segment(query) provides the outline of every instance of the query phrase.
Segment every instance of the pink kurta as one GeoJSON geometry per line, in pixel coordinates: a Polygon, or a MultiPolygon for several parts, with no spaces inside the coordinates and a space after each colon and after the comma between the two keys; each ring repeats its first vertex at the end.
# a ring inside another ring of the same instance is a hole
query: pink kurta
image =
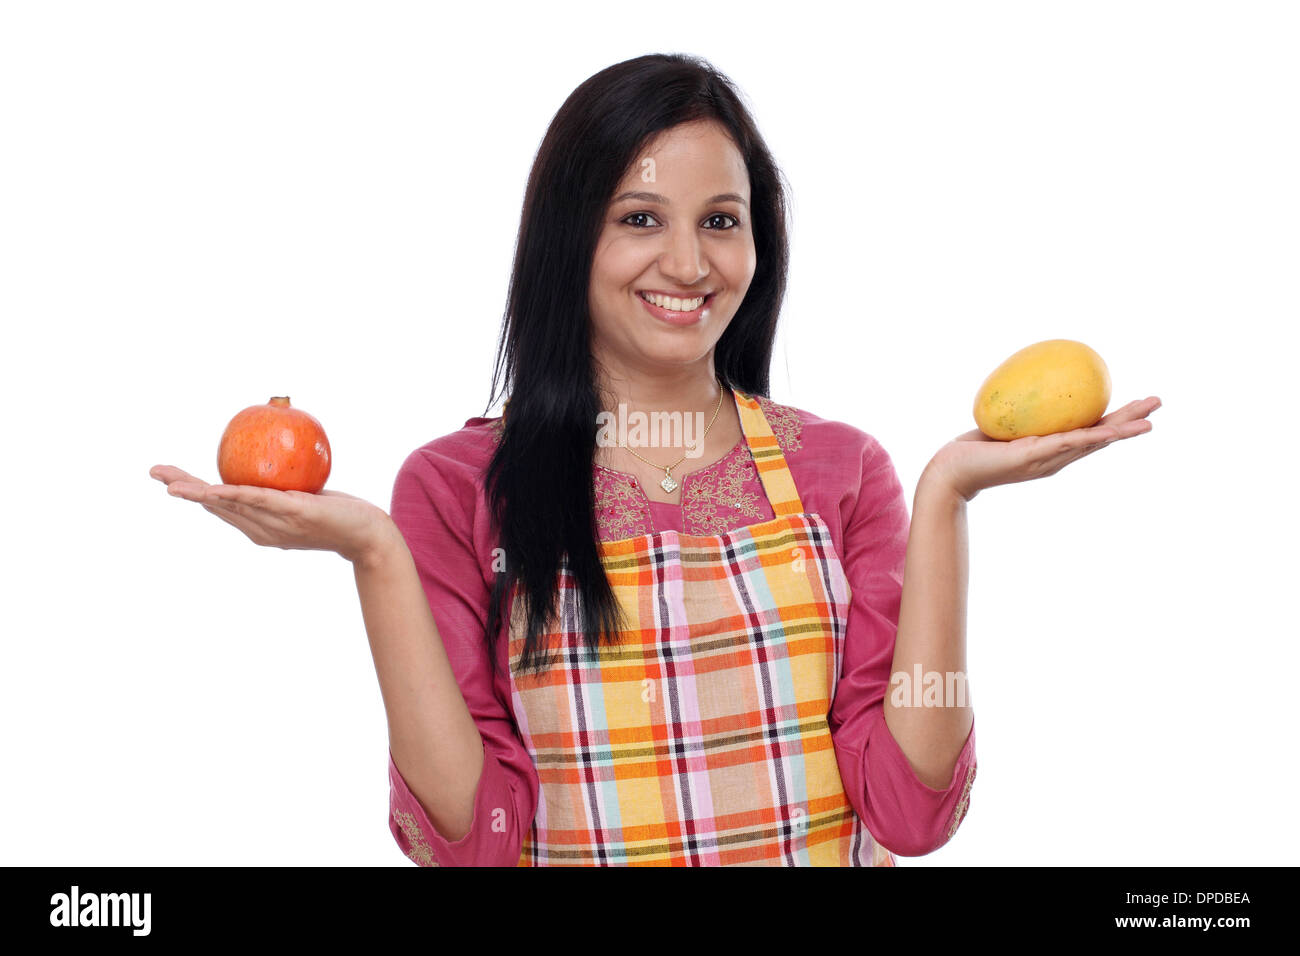
{"type": "MultiPolygon", "coordinates": [[[[906,498],[890,457],[873,437],[852,426],[758,397],[807,510],[823,519],[852,589],[841,673],[828,719],[843,787],[854,809],[877,842],[903,856],[931,853],[950,839],[964,818],[976,769],[974,727],[962,749],[947,787],[938,791],[920,781],[883,720],[883,700],[888,691],[909,526],[906,498]]],[[[475,417],[458,431],[431,441],[408,456],[396,477],[390,513],[411,551],[463,696],[484,740],[484,760],[471,829],[462,839],[450,843],[437,832],[389,755],[390,828],[401,849],[419,865],[516,865],[537,811],[540,787],[537,769],[521,737],[513,708],[505,634],[498,641],[498,671],[494,682],[483,643],[496,542],[491,533],[481,475],[498,441],[500,419],[475,417]]],[[[668,530],[695,535],[714,535],[771,520],[775,517],[744,437],[728,454],[708,467],[682,476],[681,506],[648,501],[636,477],[595,465],[599,535],[603,542],[668,530]]]]}

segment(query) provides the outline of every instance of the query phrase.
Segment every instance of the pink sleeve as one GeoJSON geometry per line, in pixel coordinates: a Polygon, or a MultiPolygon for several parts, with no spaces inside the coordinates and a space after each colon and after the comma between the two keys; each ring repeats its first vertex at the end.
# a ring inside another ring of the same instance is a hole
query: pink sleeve
{"type": "Polygon", "coordinates": [[[395,479],[390,513],[411,551],[458,684],[483,739],[484,761],[476,792],[472,827],[463,838],[452,843],[439,834],[389,754],[390,830],[402,851],[421,866],[517,866],[524,837],[533,823],[540,788],[533,761],[519,737],[508,702],[508,692],[492,677],[483,640],[490,590],[485,570],[491,567],[490,531],[481,519],[487,509],[478,507],[474,470],[456,457],[437,452],[445,438],[410,454],[395,479]]]}
{"type": "Polygon", "coordinates": [[[970,790],[976,771],[974,725],[959,755],[947,788],[936,790],[920,780],[884,721],[884,701],[889,685],[902,592],[903,575],[910,524],[906,497],[890,457],[874,438],[868,436],[862,455],[861,489],[853,513],[844,528],[844,567],[852,591],[843,665],[829,719],[837,760],[847,795],[871,834],[885,847],[902,856],[923,856],[943,846],[955,833],[968,807],[970,790]]]}

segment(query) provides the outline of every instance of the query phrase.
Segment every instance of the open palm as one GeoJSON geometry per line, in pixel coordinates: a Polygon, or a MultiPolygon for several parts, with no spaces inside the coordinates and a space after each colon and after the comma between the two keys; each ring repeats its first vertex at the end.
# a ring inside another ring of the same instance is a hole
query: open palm
{"type": "Polygon", "coordinates": [[[1093,426],[1042,436],[1027,436],[1009,441],[992,439],[976,429],[958,435],[937,452],[927,468],[968,501],[985,488],[1053,475],[1068,464],[1116,441],[1134,437],[1152,430],[1152,424],[1145,418],[1162,404],[1157,396],[1136,400],[1105,416],[1093,426]]]}
{"type": "Polygon", "coordinates": [[[155,465],[149,475],[167,485],[169,494],[200,503],[205,509],[243,532],[256,544],[290,550],[330,550],[354,562],[375,544],[389,519],[385,511],[365,500],[339,491],[325,490],[315,494],[299,491],[286,491],[249,485],[211,485],[173,466],[155,465]]]}

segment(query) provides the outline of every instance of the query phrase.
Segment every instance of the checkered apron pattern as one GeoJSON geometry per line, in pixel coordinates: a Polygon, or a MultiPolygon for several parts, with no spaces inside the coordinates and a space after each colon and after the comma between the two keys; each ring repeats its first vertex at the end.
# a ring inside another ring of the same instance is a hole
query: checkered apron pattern
{"type": "Polygon", "coordinates": [[[783,454],[758,401],[733,391],[744,435],[776,518],[713,537],[666,531],[599,544],[602,561],[629,623],[615,643],[590,652],[576,628],[576,592],[568,567],[560,569],[559,628],[547,634],[547,646],[563,648],[557,663],[541,674],[516,672],[523,645],[521,603],[514,602],[508,652],[514,713],[539,775],[540,793],[536,817],[523,843],[519,865],[767,865],[894,866],[893,854],[874,842],[844,793],[827,718],[840,672],[851,591],[825,524],[817,514],[806,514],[783,454]]]}

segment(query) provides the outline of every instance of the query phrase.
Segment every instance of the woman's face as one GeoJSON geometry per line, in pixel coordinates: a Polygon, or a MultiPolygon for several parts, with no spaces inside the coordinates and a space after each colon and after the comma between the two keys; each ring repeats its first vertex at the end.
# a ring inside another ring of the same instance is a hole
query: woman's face
{"type": "Polygon", "coordinates": [[[707,358],[743,300],[755,270],[756,256],[751,224],[749,179],[741,155],[721,126],[712,121],[699,121],[664,131],[620,183],[607,210],[595,252],[589,290],[589,305],[593,323],[593,347],[601,364],[621,371],[654,374],[685,367],[707,358]],[[656,305],[646,301],[661,295],[656,305]]]}

